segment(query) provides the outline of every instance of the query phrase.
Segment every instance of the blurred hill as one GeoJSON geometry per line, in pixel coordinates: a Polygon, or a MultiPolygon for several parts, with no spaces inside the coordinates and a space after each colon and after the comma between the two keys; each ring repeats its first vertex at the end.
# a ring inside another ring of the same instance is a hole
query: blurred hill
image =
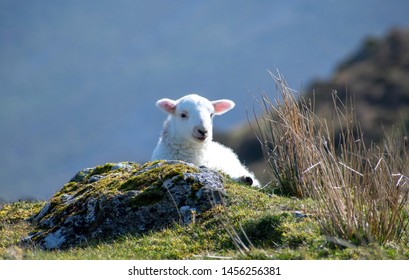
{"type": "MultiPolygon", "coordinates": [[[[328,80],[322,80],[313,82],[304,93],[305,98],[315,100],[315,113],[320,116],[329,120],[333,119],[333,106],[332,91],[336,90],[340,100],[345,101],[352,97],[354,101],[354,108],[357,119],[361,126],[364,133],[364,140],[378,142],[383,138],[384,133],[395,126],[402,129],[403,125],[409,132],[409,28],[406,29],[394,29],[383,38],[372,37],[365,39],[357,51],[340,63],[332,77],[328,80]]],[[[217,139],[236,150],[240,157],[250,165],[260,178],[265,178],[264,169],[265,165],[259,143],[247,123],[228,134],[217,135],[217,139]]],[[[340,127],[335,127],[335,136],[339,131],[340,127]]]]}
{"type": "Polygon", "coordinates": [[[328,109],[332,103],[331,91],[336,90],[339,98],[344,101],[350,97],[354,98],[356,116],[364,132],[366,140],[378,142],[382,139],[384,132],[394,126],[402,128],[403,123],[409,129],[409,29],[392,30],[385,38],[367,38],[357,52],[340,64],[330,81],[315,81],[305,97],[313,98],[311,91],[315,91],[316,113],[325,117],[329,117],[331,113],[328,109]]]}

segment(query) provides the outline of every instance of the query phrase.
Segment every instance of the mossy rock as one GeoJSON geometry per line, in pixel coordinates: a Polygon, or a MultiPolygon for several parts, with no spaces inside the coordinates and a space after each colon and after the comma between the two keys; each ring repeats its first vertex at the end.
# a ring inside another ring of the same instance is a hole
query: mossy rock
{"type": "Polygon", "coordinates": [[[131,162],[113,164],[109,163],[104,165],[85,169],[79,172],[53,196],[39,212],[29,219],[35,225],[36,230],[22,241],[26,243],[32,243],[45,249],[63,249],[105,239],[111,239],[121,235],[132,233],[136,234],[163,229],[173,223],[186,224],[191,222],[193,214],[194,217],[220,203],[225,193],[223,185],[223,176],[217,172],[180,161],[157,161],[148,163],[142,166],[131,162]]]}

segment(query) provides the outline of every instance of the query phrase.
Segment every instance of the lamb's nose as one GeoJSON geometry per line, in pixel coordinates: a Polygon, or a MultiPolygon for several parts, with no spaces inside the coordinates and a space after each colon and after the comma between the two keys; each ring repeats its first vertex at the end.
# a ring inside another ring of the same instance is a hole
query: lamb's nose
{"type": "Polygon", "coordinates": [[[199,128],[196,130],[200,133],[202,137],[206,137],[208,133],[208,131],[204,129],[199,128]]]}

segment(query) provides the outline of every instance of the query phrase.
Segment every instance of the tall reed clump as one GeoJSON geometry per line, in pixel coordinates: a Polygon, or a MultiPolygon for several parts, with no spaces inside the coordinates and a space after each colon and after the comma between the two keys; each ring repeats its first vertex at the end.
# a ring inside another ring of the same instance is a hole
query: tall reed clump
{"type": "Polygon", "coordinates": [[[285,194],[301,198],[310,197],[316,201],[318,206],[316,212],[324,232],[331,239],[342,240],[342,244],[365,244],[376,241],[382,245],[389,241],[398,241],[403,238],[408,239],[409,210],[408,205],[409,171],[409,151],[404,137],[399,133],[392,133],[385,137],[383,144],[366,146],[363,135],[355,118],[352,102],[342,102],[333,91],[334,118],[342,128],[340,135],[334,135],[332,124],[314,114],[314,104],[312,100],[307,100],[289,88],[283,78],[279,75],[273,76],[280,99],[271,100],[266,93],[259,102],[264,112],[256,120],[255,131],[261,143],[272,174],[272,185],[285,194]]]}

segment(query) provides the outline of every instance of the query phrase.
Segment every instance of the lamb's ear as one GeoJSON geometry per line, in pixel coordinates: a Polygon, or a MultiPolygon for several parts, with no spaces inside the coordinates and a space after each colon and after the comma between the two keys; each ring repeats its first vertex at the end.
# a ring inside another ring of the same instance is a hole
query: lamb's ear
{"type": "Polygon", "coordinates": [[[220,115],[225,113],[230,110],[234,108],[235,104],[233,101],[225,99],[221,99],[223,100],[219,100],[213,101],[211,102],[215,110],[215,112],[213,112],[217,115],[220,115]]]}
{"type": "Polygon", "coordinates": [[[160,109],[169,114],[174,114],[176,109],[176,101],[170,99],[164,98],[165,99],[161,99],[156,102],[156,106],[160,109]]]}

